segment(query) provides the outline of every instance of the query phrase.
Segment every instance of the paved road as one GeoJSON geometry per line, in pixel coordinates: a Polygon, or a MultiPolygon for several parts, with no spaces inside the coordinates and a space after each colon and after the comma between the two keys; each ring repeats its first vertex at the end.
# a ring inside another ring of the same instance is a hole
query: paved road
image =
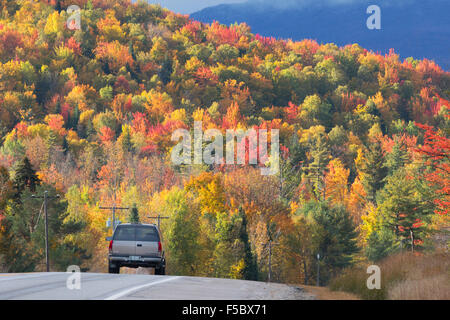
{"type": "Polygon", "coordinates": [[[68,300],[83,299],[105,300],[128,299],[145,299],[206,300],[214,299],[221,300],[258,300],[297,299],[302,300],[315,298],[299,288],[280,284],[238,280],[190,277],[160,276],[148,275],[81,273],[80,278],[81,289],[68,289],[67,282],[71,274],[65,273],[53,273],[0,274],[0,300],[11,299],[35,299],[42,300],[59,299],[68,300]]]}

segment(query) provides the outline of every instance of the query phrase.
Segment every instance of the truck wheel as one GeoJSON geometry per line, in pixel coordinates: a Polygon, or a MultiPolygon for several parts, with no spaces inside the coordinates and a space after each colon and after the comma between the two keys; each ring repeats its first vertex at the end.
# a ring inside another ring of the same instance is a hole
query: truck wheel
{"type": "Polygon", "coordinates": [[[165,268],[164,266],[160,266],[160,267],[155,268],[155,270],[154,274],[157,275],[165,275],[165,268]]]}
{"type": "Polygon", "coordinates": [[[113,267],[109,264],[108,267],[108,273],[113,274],[119,274],[120,272],[120,268],[119,266],[113,267]]]}

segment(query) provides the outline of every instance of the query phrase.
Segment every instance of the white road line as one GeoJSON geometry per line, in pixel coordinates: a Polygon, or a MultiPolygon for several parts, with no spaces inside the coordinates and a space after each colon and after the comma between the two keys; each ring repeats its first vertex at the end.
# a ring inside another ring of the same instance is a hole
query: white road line
{"type": "Polygon", "coordinates": [[[129,294],[144,288],[163,283],[175,280],[181,278],[179,277],[168,277],[168,278],[157,281],[152,282],[142,285],[133,287],[120,292],[114,295],[108,297],[103,300],[115,300],[125,296],[129,294]]]}

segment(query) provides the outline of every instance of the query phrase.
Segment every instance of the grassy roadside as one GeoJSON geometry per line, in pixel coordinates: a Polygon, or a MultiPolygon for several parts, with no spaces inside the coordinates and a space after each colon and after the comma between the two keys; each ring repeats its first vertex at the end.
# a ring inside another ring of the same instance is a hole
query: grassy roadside
{"type": "Polygon", "coordinates": [[[450,300],[450,253],[443,251],[442,252],[426,253],[417,254],[407,253],[399,254],[388,257],[376,264],[380,267],[381,273],[381,289],[369,290],[366,285],[368,275],[365,270],[369,264],[356,266],[345,271],[338,277],[331,281],[329,288],[333,291],[342,291],[351,293],[363,299],[376,300],[450,300]]]}
{"type": "Polygon", "coordinates": [[[321,287],[311,286],[301,285],[307,292],[315,296],[317,300],[360,300],[360,298],[354,294],[346,292],[338,291],[331,291],[329,288],[325,287],[321,287]]]}

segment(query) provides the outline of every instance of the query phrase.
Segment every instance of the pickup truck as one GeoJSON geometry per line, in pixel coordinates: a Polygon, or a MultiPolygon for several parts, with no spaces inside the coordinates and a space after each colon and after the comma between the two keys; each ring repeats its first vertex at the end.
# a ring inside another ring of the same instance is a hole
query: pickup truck
{"type": "Polygon", "coordinates": [[[129,267],[133,268],[144,267],[155,268],[155,274],[160,275],[165,275],[165,261],[160,232],[156,225],[152,224],[120,224],[115,229],[112,237],[106,239],[111,241],[109,242],[108,265],[108,273],[120,273],[120,267],[129,267]]]}

